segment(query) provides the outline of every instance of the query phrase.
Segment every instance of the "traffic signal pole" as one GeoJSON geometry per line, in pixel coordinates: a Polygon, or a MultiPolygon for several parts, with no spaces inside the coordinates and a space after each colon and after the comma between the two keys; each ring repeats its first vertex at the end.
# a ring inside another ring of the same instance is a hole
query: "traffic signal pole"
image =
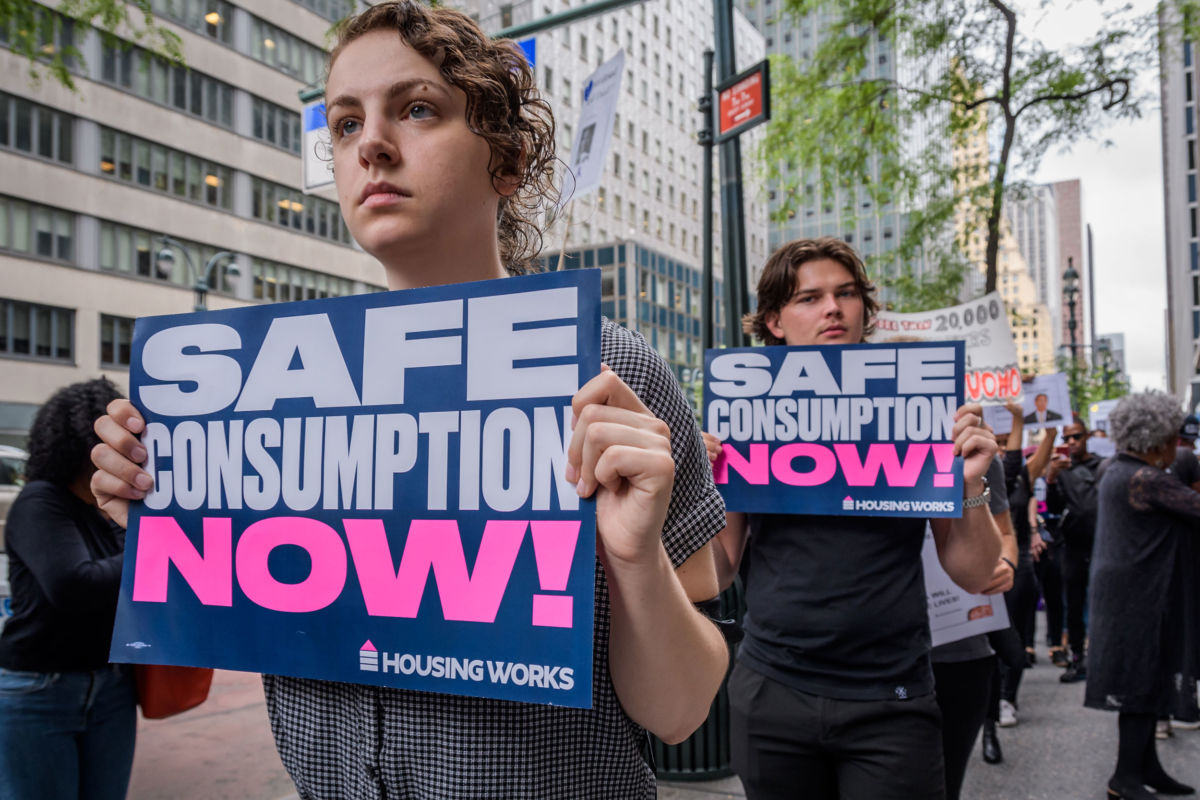
{"type": "MultiPolygon", "coordinates": [[[[742,331],[741,318],[749,310],[746,295],[746,256],[741,154],[739,138],[735,136],[719,144],[719,155],[723,257],[726,319],[726,345],[732,347],[741,346],[747,341],[742,331]]],[[[736,73],[736,58],[733,25],[733,0],[714,0],[714,30],[716,42],[716,58],[717,82],[721,83],[736,73]]],[[[706,186],[704,191],[711,191],[711,186],[706,186]]],[[[711,226],[711,218],[704,223],[711,226]]]]}

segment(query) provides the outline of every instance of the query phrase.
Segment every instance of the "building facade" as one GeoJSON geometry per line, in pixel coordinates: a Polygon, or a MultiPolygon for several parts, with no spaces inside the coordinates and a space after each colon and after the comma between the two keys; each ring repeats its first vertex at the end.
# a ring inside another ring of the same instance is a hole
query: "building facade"
{"type": "Polygon", "coordinates": [[[1040,184],[1029,187],[1027,192],[1021,195],[1013,194],[1006,199],[1006,213],[1015,241],[1026,263],[1036,291],[1037,301],[1045,305],[1051,317],[1054,353],[1058,353],[1063,334],[1062,309],[1061,274],[1065,269],[1065,263],[1059,263],[1058,211],[1054,193],[1050,185],[1040,184]]]}
{"type": "MultiPolygon", "coordinates": [[[[1075,340],[1081,360],[1088,358],[1088,351],[1085,346],[1091,343],[1093,321],[1091,317],[1091,305],[1088,300],[1091,292],[1092,279],[1085,242],[1085,227],[1083,219],[1081,182],[1078,178],[1049,184],[1057,212],[1058,264],[1060,279],[1070,263],[1079,276],[1074,306],[1075,340]]],[[[1060,282],[1060,342],[1069,350],[1071,339],[1070,332],[1071,312],[1070,305],[1062,295],[1060,282]]]]}
{"type": "Polygon", "coordinates": [[[133,318],[193,310],[193,285],[216,253],[230,250],[236,258],[214,262],[208,308],[342,295],[380,289],[385,284],[381,266],[354,246],[335,202],[301,193],[299,89],[322,79],[326,30],[349,9],[349,0],[154,0],[159,20],[181,37],[187,69],[145,58],[138,48],[108,47],[93,29],[66,24],[50,47],[76,46],[84,60],[72,65],[77,93],[45,76],[36,86],[24,78],[28,66],[21,57],[0,45],[0,72],[6,74],[0,104],[0,443],[22,444],[36,407],[61,385],[105,374],[126,390],[133,318]],[[159,258],[163,233],[182,243],[186,251],[172,250],[173,260],[159,258]]]}
{"type": "MultiPolygon", "coordinates": [[[[543,262],[549,270],[557,267],[559,253],[565,253],[564,266],[599,267],[604,270],[604,314],[637,331],[670,363],[680,383],[689,384],[702,367],[700,281],[703,258],[703,150],[696,141],[700,120],[697,104],[703,85],[701,52],[713,42],[712,8],[699,0],[666,0],[660,5],[640,4],[581,20],[536,35],[535,69],[542,92],[550,101],[558,123],[558,148],[565,172],[588,76],[622,49],[626,58],[612,138],[600,187],[586,196],[574,199],[567,190],[545,237],[543,262]]],[[[750,297],[768,254],[767,200],[748,158],[744,171],[745,239],[750,297]]],[[[568,9],[563,0],[528,0],[520,4],[462,3],[458,6],[477,17],[485,31],[494,32],[568,9]]],[[[723,279],[717,155],[714,148],[712,237],[718,343],[723,329],[723,279]]],[[[746,69],[764,57],[763,39],[742,14],[734,12],[738,70],[746,69]]],[[[744,154],[752,151],[761,135],[760,129],[742,136],[744,154]]]]}
{"type": "Polygon", "coordinates": [[[1197,236],[1196,77],[1197,48],[1194,43],[1168,38],[1161,51],[1160,80],[1162,116],[1163,171],[1167,273],[1166,346],[1167,390],[1181,399],[1194,414],[1200,407],[1200,240],[1197,236]]]}

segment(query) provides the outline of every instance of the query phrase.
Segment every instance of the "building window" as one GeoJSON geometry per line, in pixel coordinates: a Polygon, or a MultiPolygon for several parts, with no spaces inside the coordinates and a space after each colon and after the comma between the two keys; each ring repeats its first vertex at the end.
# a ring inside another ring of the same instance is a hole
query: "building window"
{"type": "Polygon", "coordinates": [[[152,0],[152,8],[158,14],[180,24],[184,27],[227,45],[232,44],[232,6],[224,0],[152,0]]]}
{"type": "Polygon", "coordinates": [[[257,17],[251,17],[250,54],[253,58],[309,84],[319,83],[323,77],[326,55],[325,51],[257,17]]]}
{"type": "Polygon", "coordinates": [[[297,190],[254,177],[252,181],[252,217],[347,245],[351,243],[350,235],[343,221],[337,204],[311,195],[305,195],[297,190]]]}
{"type": "Polygon", "coordinates": [[[107,128],[102,128],[100,139],[100,170],[103,175],[189,200],[225,210],[232,210],[232,170],[228,167],[204,160],[192,155],[107,128]]]}
{"type": "Polygon", "coordinates": [[[161,59],[147,56],[142,49],[130,46],[124,48],[106,43],[102,46],[101,67],[101,81],[123,88],[144,99],[188,113],[225,128],[232,128],[233,86],[199,72],[172,65],[161,59]]]}
{"type": "Polygon", "coordinates": [[[301,115],[254,96],[252,100],[252,133],[255,138],[294,153],[301,153],[301,115]]]}
{"type": "Polygon", "coordinates": [[[354,10],[355,5],[354,0],[296,0],[301,5],[311,10],[325,19],[336,22],[350,15],[354,10]]]}
{"type": "Polygon", "coordinates": [[[131,344],[135,319],[132,318],[100,314],[100,366],[105,367],[122,367],[127,368],[131,362],[131,344]]]}
{"type": "Polygon", "coordinates": [[[72,144],[73,117],[63,113],[27,100],[0,92],[0,147],[16,150],[67,164],[73,163],[72,144]]]}
{"type": "Polygon", "coordinates": [[[32,255],[69,264],[73,259],[74,214],[68,212],[7,197],[0,196],[0,250],[32,255]]]}
{"type": "Polygon", "coordinates": [[[41,360],[70,363],[73,359],[74,310],[6,299],[0,299],[0,355],[31,358],[41,360]]]}
{"type": "MultiPolygon", "coordinates": [[[[158,240],[159,233],[130,227],[107,221],[100,221],[100,254],[99,265],[101,270],[163,282],[191,288],[197,277],[191,273],[186,256],[176,252],[172,262],[159,261],[157,257],[160,247],[158,240]]],[[[203,244],[181,240],[191,258],[191,268],[203,270],[210,259],[219,252],[219,248],[203,244]]],[[[214,268],[210,281],[211,290],[231,295],[234,290],[227,260],[221,260],[214,268]]]]}
{"type": "Polygon", "coordinates": [[[319,272],[261,259],[253,259],[254,299],[272,302],[284,302],[351,295],[355,293],[354,281],[319,272]]]}

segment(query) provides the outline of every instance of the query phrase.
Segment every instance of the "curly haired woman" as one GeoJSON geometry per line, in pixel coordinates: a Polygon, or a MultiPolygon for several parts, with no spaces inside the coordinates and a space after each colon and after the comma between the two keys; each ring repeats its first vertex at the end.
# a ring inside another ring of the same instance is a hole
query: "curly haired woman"
{"type": "Polygon", "coordinates": [[[112,525],[98,510],[88,483],[94,470],[88,456],[99,440],[93,431],[94,422],[120,394],[109,380],[101,378],[60,388],[38,411],[28,440],[27,482],[9,512],[6,528],[13,615],[0,635],[0,800],[75,800],[116,800],[125,796],[132,766],[136,727],[136,691],[131,669],[107,663],[121,573],[124,531],[112,525]]]}

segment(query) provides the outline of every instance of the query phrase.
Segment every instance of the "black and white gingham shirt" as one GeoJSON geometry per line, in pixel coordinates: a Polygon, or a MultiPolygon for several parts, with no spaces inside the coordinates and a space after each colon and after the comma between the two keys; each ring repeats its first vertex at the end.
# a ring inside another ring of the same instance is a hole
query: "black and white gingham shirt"
{"type": "MultiPolygon", "coordinates": [[[[593,709],[587,710],[276,676],[263,676],[268,710],[279,754],[304,800],[480,800],[487,797],[499,800],[653,800],[656,793],[654,775],[643,759],[644,733],[623,711],[614,690],[608,666],[610,605],[604,571],[597,561],[595,584],[594,675],[593,709]]],[[[666,364],[641,336],[604,319],[602,326],[602,358],[671,429],[676,476],[662,541],[675,567],[679,565],[724,527],[724,506],[713,484],[710,467],[689,406],[666,364]]]]}

